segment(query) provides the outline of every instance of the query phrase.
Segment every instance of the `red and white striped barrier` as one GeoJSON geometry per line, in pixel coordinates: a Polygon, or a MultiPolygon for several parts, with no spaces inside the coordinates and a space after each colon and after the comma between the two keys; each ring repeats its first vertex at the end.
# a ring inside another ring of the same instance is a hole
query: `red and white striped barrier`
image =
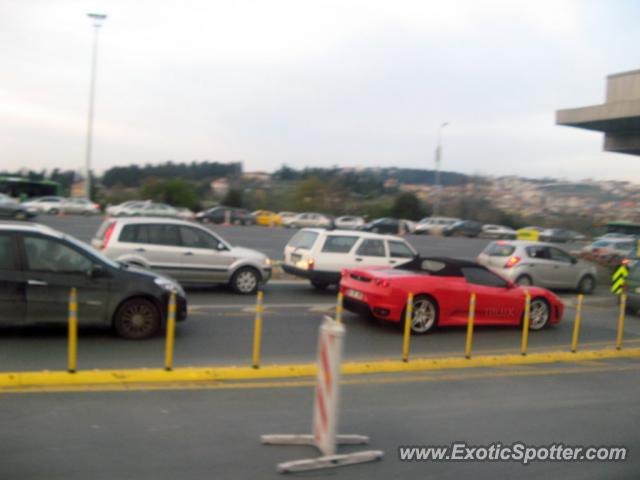
{"type": "Polygon", "coordinates": [[[260,438],[263,444],[278,445],[309,445],[314,446],[322,452],[323,456],[315,458],[292,461],[278,464],[277,468],[278,472],[284,473],[340,466],[377,460],[383,458],[383,452],[376,450],[357,452],[346,454],[336,454],[336,444],[366,444],[369,440],[368,436],[358,435],[337,435],[338,404],[339,396],[340,369],[345,331],[344,326],[326,315],[320,328],[318,344],[317,375],[314,403],[312,435],[264,435],[260,438]]]}

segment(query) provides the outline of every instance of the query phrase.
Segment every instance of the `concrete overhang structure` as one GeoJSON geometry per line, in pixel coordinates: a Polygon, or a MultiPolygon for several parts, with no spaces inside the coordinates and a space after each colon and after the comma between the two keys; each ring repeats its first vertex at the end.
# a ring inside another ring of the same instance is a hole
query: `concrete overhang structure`
{"type": "Polygon", "coordinates": [[[571,126],[591,130],[605,132],[604,147],[606,151],[636,155],[640,155],[640,70],[611,74],[607,78],[607,88],[606,103],[599,105],[571,109],[557,110],[556,115],[556,123],[560,125],[571,126]]]}

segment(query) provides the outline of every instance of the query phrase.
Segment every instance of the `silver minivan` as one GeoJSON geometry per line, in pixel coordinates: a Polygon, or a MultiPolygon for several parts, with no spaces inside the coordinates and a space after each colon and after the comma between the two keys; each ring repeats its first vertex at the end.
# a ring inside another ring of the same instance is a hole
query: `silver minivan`
{"type": "Polygon", "coordinates": [[[156,218],[112,218],[104,222],[91,242],[92,246],[114,260],[156,271],[170,276],[186,286],[221,284],[229,284],[236,293],[247,294],[255,292],[261,283],[265,283],[270,279],[272,270],[271,261],[265,254],[257,251],[231,245],[207,228],[186,221],[156,218]]]}
{"type": "Polygon", "coordinates": [[[537,285],[548,288],[569,289],[574,289],[586,294],[592,293],[596,286],[597,270],[594,265],[576,258],[554,245],[540,242],[524,241],[499,241],[490,243],[477,258],[479,263],[491,269],[505,278],[521,286],[537,285]]]}

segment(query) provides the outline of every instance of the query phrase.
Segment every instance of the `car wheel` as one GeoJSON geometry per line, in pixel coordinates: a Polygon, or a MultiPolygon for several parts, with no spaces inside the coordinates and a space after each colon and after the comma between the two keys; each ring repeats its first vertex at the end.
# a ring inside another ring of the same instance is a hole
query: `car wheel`
{"type": "Polygon", "coordinates": [[[161,324],[160,313],[154,304],[149,300],[142,298],[134,298],[127,301],[120,306],[117,311],[114,318],[114,327],[118,335],[126,339],[135,340],[147,339],[152,337],[159,331],[161,324]]]}
{"type": "MultiPolygon", "coordinates": [[[[425,334],[434,329],[437,325],[439,312],[437,303],[432,297],[425,295],[417,295],[413,301],[413,311],[411,323],[411,331],[415,334],[425,334]]],[[[406,313],[406,307],[403,311],[402,319],[400,323],[403,329],[406,313]]]]}
{"type": "Polygon", "coordinates": [[[18,211],[14,214],[14,218],[17,220],[27,220],[28,216],[26,212],[22,211],[18,211]]]}
{"type": "Polygon", "coordinates": [[[517,285],[525,287],[534,285],[533,284],[533,282],[530,276],[526,275],[522,275],[517,278],[515,282],[517,285]]]}
{"type": "Polygon", "coordinates": [[[585,275],[580,281],[578,285],[578,292],[589,296],[595,288],[596,284],[595,278],[591,275],[585,275]]]}
{"type": "Polygon", "coordinates": [[[231,280],[230,285],[235,292],[241,294],[251,294],[257,291],[260,281],[260,275],[254,268],[248,267],[244,267],[235,272],[231,280]]]}
{"type": "Polygon", "coordinates": [[[324,291],[325,290],[329,287],[330,284],[326,282],[317,281],[315,280],[311,280],[310,282],[312,286],[318,290],[324,291]]]}
{"type": "Polygon", "coordinates": [[[530,306],[530,320],[529,329],[535,331],[543,329],[547,325],[550,318],[551,311],[548,302],[542,298],[536,298],[531,301],[530,306]]]}

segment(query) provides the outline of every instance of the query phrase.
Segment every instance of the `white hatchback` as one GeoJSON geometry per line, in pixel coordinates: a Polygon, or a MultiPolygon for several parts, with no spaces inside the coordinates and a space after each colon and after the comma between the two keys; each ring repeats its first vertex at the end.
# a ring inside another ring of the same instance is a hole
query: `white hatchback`
{"type": "Polygon", "coordinates": [[[285,272],[310,280],[311,284],[318,289],[325,289],[330,285],[340,283],[342,269],[366,266],[384,266],[391,267],[405,263],[413,259],[417,254],[416,250],[405,240],[399,237],[360,231],[311,229],[307,228],[301,230],[293,236],[284,249],[284,257],[283,268],[285,272]]]}

